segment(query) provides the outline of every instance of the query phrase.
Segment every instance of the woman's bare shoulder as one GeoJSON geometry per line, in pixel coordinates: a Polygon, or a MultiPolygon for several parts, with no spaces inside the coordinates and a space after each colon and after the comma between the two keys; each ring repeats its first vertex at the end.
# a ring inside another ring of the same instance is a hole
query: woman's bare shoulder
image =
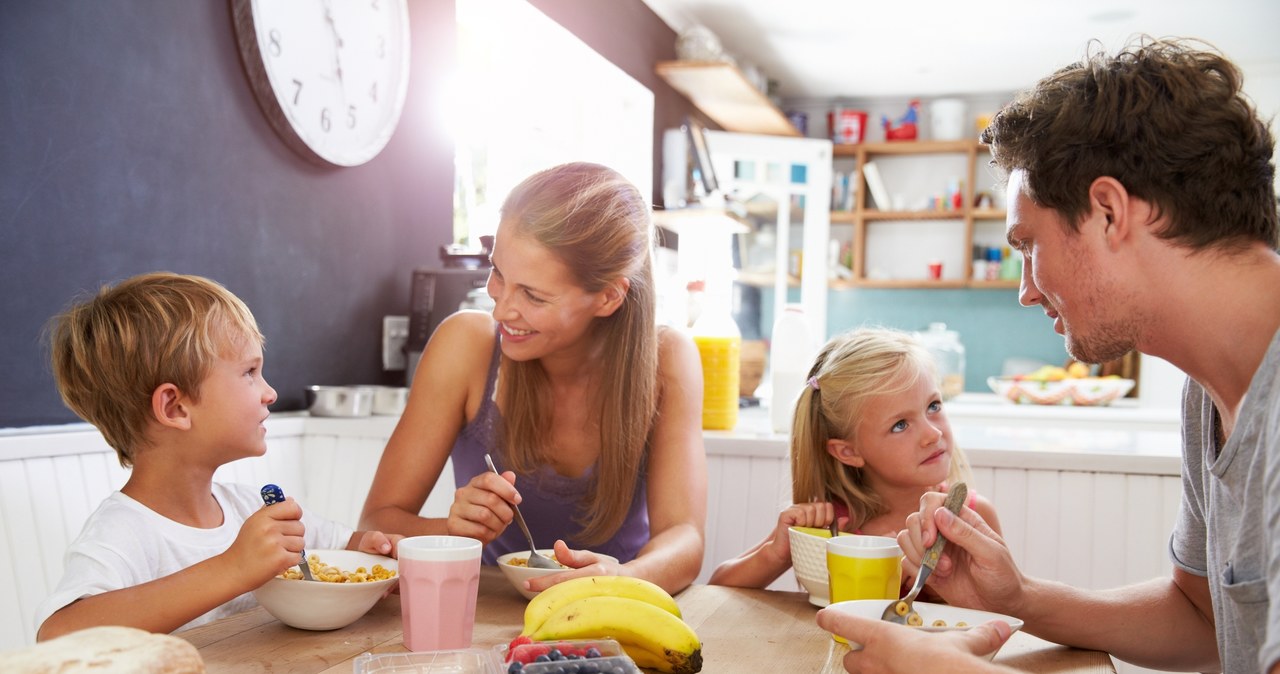
{"type": "Polygon", "coordinates": [[[492,351],[496,337],[495,332],[495,321],[489,313],[478,311],[459,311],[445,318],[436,329],[429,340],[424,358],[435,361],[444,358],[459,364],[482,359],[487,363],[492,351]]]}

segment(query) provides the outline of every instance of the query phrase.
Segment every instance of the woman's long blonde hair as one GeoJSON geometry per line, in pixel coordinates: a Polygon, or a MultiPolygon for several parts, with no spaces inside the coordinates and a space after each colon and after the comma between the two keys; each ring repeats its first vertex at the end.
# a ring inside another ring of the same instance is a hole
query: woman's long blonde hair
{"type": "MultiPolygon", "coordinates": [[[[646,450],[658,405],[656,301],[651,253],[654,236],[648,207],[638,189],[613,169],[590,163],[571,163],[549,168],[526,179],[509,194],[502,208],[501,224],[544,245],[575,275],[577,284],[587,292],[598,292],[623,277],[631,282],[621,307],[610,316],[594,319],[590,334],[600,345],[595,394],[589,398],[599,406],[588,418],[599,419],[599,458],[590,492],[575,521],[584,527],[579,537],[584,544],[599,544],[609,539],[624,523],[644,467],[646,450]]],[[[539,360],[516,362],[503,357],[500,366],[500,406],[503,412],[499,447],[507,466],[521,475],[534,473],[554,450],[550,445],[551,400],[548,380],[539,360]]]]}
{"type": "MultiPolygon", "coordinates": [[[[825,345],[808,374],[811,384],[805,387],[797,400],[790,447],[794,503],[804,503],[819,500],[845,503],[849,511],[851,529],[886,511],[885,504],[868,484],[864,469],[842,464],[826,450],[829,439],[852,440],[861,420],[861,412],[867,400],[908,390],[923,377],[938,378],[936,365],[931,353],[907,332],[882,328],[861,328],[835,336],[825,345]]],[[[960,447],[953,447],[948,480],[952,483],[969,480],[971,471],[960,447]]]]}

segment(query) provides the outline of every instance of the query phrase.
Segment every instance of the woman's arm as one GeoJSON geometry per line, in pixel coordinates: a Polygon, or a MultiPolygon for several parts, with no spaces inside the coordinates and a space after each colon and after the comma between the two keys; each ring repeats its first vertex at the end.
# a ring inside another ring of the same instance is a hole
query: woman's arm
{"type": "Polygon", "coordinates": [[[485,386],[494,338],[492,317],[480,312],[460,312],[445,319],[430,339],[416,372],[407,405],[383,453],[360,519],[360,528],[410,536],[448,533],[447,520],[422,518],[418,514],[443,470],[457,435],[479,408],[485,386]]]}
{"type": "Polygon", "coordinates": [[[647,579],[674,593],[687,587],[698,576],[703,559],[706,512],[707,473],[702,431],[702,394],[701,362],[696,347],[690,338],[674,330],[662,329],[659,341],[659,377],[661,397],[647,465],[647,499],[651,538],[634,560],[625,565],[626,573],[647,579]]]}

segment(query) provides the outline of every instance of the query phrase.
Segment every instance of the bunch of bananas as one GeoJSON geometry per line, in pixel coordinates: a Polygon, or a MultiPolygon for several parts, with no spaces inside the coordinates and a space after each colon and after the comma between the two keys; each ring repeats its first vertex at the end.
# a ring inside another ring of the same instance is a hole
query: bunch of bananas
{"type": "Polygon", "coordinates": [[[535,641],[612,638],[619,642],[628,655],[639,666],[673,674],[692,674],[700,671],[702,666],[701,645],[696,633],[683,620],[678,606],[670,594],[654,583],[638,578],[618,576],[593,576],[573,579],[557,584],[543,591],[531,600],[525,611],[523,635],[535,641]]]}

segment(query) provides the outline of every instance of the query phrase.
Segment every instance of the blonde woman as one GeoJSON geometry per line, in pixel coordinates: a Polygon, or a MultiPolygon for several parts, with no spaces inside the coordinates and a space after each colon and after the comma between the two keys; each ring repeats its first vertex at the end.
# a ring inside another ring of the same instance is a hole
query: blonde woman
{"type": "Polygon", "coordinates": [[[492,564],[500,554],[529,548],[513,519],[512,503],[519,505],[537,543],[556,546],[557,559],[574,569],[528,582],[534,591],[579,575],[630,575],[648,579],[675,593],[693,581],[702,563],[707,473],[701,431],[701,367],[696,348],[687,336],[657,326],[651,251],[653,237],[648,207],[639,191],[615,171],[595,164],[573,162],[536,173],[515,188],[504,203],[494,245],[488,291],[496,304],[492,314],[462,311],[443,321],[429,342],[415,376],[408,405],[385,450],[361,518],[405,535],[450,533],[485,541],[484,562],[492,564]],[[450,456],[458,489],[447,519],[427,519],[417,515],[450,456]],[[487,470],[484,454],[491,453],[503,475],[487,470]],[[605,561],[594,553],[616,556],[618,564],[605,561]]]}
{"type": "MultiPolygon", "coordinates": [[[[766,587],[791,566],[788,531],[789,526],[827,527],[834,521],[845,532],[896,537],[909,515],[919,511],[921,495],[952,482],[969,481],[969,465],[954,441],[938,387],[936,367],[931,354],[909,334],[890,329],[864,328],[838,335],[826,344],[810,369],[808,383],[797,400],[790,447],[794,505],[781,512],[776,527],[763,541],[738,557],[719,564],[710,583],[748,587],[766,587]]],[[[999,527],[993,506],[971,489],[968,504],[999,532],[999,527]]]]}

